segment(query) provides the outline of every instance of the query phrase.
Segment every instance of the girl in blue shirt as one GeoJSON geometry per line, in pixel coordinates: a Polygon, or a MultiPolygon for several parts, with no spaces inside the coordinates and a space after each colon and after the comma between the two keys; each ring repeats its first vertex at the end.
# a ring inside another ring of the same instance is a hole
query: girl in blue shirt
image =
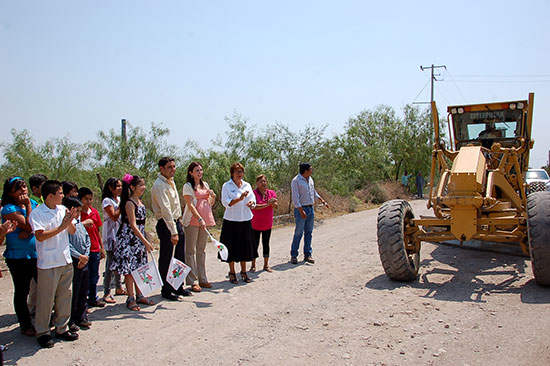
{"type": "Polygon", "coordinates": [[[36,203],[29,198],[27,186],[24,180],[20,177],[9,177],[4,184],[2,198],[3,205],[1,212],[2,222],[9,220],[15,221],[17,225],[16,229],[12,232],[6,235],[6,248],[4,255],[6,262],[11,274],[14,285],[14,307],[22,333],[28,336],[35,336],[36,333],[32,324],[27,304],[27,300],[31,279],[37,277],[37,256],[35,244],[35,239],[29,221],[29,215],[36,206],[36,203]]]}

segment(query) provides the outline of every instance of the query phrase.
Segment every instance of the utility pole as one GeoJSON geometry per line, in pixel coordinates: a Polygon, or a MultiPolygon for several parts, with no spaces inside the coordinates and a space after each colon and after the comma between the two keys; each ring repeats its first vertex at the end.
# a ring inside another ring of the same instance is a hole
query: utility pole
{"type": "Polygon", "coordinates": [[[431,69],[431,96],[430,105],[434,100],[434,81],[442,81],[436,79],[436,76],[441,76],[438,74],[434,74],[434,70],[437,68],[445,68],[446,70],[446,66],[444,65],[437,65],[432,64],[431,66],[420,66],[420,69],[423,71],[427,69],[431,69]]]}
{"type": "MultiPolygon", "coordinates": [[[[437,125],[434,125],[437,140],[439,137],[439,118],[437,114],[434,116],[433,104],[434,100],[434,81],[441,81],[437,79],[436,80],[436,76],[440,76],[440,74],[435,74],[435,69],[439,68],[443,68],[447,69],[445,65],[436,65],[432,64],[431,66],[420,66],[420,69],[423,71],[427,69],[431,69],[431,89],[430,108],[431,114],[435,124],[437,119],[437,125]]],[[[449,144],[452,145],[451,138],[449,134],[449,144]]],[[[450,125],[449,130],[450,132],[450,125]]]]}
{"type": "Polygon", "coordinates": [[[121,137],[122,141],[121,146],[122,157],[125,162],[128,157],[127,136],[127,130],[126,132],[127,126],[127,120],[122,118],[121,123],[121,137]]]}
{"type": "Polygon", "coordinates": [[[121,122],[121,137],[123,142],[126,143],[127,137],[126,128],[127,124],[127,120],[126,119],[122,119],[121,122]]]}

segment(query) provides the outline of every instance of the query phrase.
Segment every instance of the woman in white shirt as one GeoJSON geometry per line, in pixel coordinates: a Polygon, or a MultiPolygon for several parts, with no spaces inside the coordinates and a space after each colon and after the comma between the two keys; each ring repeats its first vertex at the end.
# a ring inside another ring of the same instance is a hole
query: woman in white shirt
{"type": "Polygon", "coordinates": [[[251,210],[256,204],[255,196],[253,193],[251,185],[242,179],[244,175],[244,166],[239,163],[235,163],[230,166],[231,179],[222,185],[222,194],[221,201],[225,208],[224,218],[221,231],[220,242],[227,246],[228,252],[228,257],[226,261],[229,265],[229,281],[234,284],[238,283],[235,271],[235,262],[240,262],[241,270],[241,277],[244,282],[251,282],[246,272],[246,261],[251,262],[254,258],[254,239],[251,225],[251,221],[253,216],[251,210]]]}

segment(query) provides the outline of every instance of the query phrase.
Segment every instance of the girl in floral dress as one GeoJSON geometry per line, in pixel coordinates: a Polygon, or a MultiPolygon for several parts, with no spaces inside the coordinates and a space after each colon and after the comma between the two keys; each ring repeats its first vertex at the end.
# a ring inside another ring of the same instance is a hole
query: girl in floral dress
{"type": "Polygon", "coordinates": [[[138,304],[153,305],[153,301],[144,297],[131,276],[131,272],[147,263],[147,252],[153,252],[153,247],[145,237],[145,229],[146,209],[140,198],[144,194],[146,188],[144,179],[138,176],[126,174],[123,180],[123,186],[120,205],[121,211],[121,225],[116,236],[116,240],[117,244],[115,248],[114,257],[111,269],[123,275],[128,297],[126,302],[127,306],[130,310],[137,311],[141,310],[138,304]]]}

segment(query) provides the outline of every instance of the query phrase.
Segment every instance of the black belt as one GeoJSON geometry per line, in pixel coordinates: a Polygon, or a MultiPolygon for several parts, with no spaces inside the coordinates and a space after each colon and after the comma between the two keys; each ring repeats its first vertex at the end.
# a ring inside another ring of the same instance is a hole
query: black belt
{"type": "Polygon", "coordinates": [[[307,207],[305,208],[312,207],[313,207],[313,205],[302,205],[302,207],[307,207]]]}
{"type": "Polygon", "coordinates": [[[136,225],[144,225],[146,220],[144,219],[140,220],[136,220],[136,225]]]}

